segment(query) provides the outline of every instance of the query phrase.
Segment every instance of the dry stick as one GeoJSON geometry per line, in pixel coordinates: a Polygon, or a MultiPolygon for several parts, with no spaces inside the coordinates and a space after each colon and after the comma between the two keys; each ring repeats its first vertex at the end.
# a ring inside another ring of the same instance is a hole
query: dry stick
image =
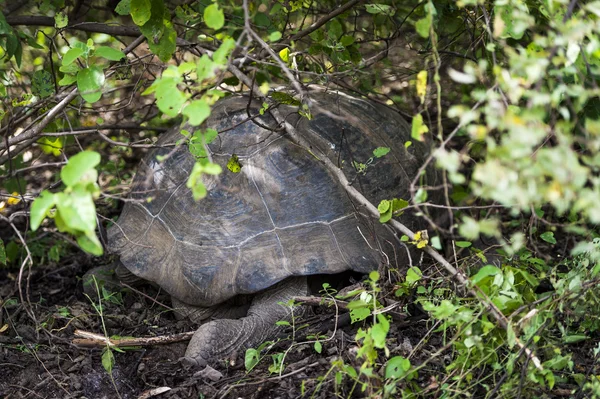
{"type": "Polygon", "coordinates": [[[195,331],[188,332],[165,336],[161,336],[145,338],[110,338],[103,335],[81,330],[75,330],[74,335],[80,338],[73,338],[72,343],[78,346],[85,347],[116,347],[139,346],[148,346],[168,344],[176,342],[180,342],[190,340],[195,332],[195,331]]]}
{"type": "MultiPolygon", "coordinates": [[[[440,254],[432,246],[425,246],[424,251],[441,264],[450,274],[455,279],[461,284],[467,287],[469,293],[482,302],[488,311],[497,322],[500,327],[507,331],[510,328],[508,319],[502,313],[481,290],[476,287],[471,287],[470,281],[466,275],[454,267],[440,254]]],[[[330,173],[334,175],[352,198],[366,209],[374,217],[378,219],[380,215],[378,209],[355,188],[351,185],[342,171],[324,154],[320,154],[319,160],[323,163],[330,173]]],[[[276,121],[281,125],[285,127],[289,137],[295,144],[305,148],[311,148],[310,144],[301,136],[293,125],[288,122],[282,117],[277,109],[273,109],[271,112],[276,121]]],[[[249,87],[252,93],[259,98],[263,99],[266,97],[252,85],[251,79],[241,72],[236,66],[230,64],[229,69],[242,83],[249,87]]],[[[544,370],[538,357],[516,337],[516,343],[539,370],[544,370]]],[[[414,234],[408,227],[396,220],[392,219],[388,223],[395,229],[403,234],[407,235],[411,240],[414,240],[414,234]]],[[[316,150],[312,149],[313,154],[316,150]]]]}

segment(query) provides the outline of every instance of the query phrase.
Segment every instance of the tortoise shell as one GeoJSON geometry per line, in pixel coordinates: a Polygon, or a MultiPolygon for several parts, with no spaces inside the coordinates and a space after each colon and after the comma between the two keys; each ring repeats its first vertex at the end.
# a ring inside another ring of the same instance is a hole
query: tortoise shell
{"type": "MultiPolygon", "coordinates": [[[[375,204],[384,199],[409,197],[408,187],[425,159],[427,148],[420,142],[406,148],[404,144],[410,137],[410,127],[400,115],[384,106],[338,92],[310,91],[312,120],[299,116],[296,107],[280,105],[280,111],[311,144],[311,148],[302,148],[289,140],[284,129],[278,129],[272,116],[259,114],[261,104],[246,97],[231,96],[218,101],[203,127],[218,130],[218,137],[207,147],[212,161],[224,167],[222,175],[202,177],[209,193],[206,198],[195,201],[185,183],[196,160],[186,145],[172,146],[183,138],[178,129],[165,133],[157,143],[165,147],[153,149],[141,163],[132,185],[131,201],[127,201],[118,222],[109,231],[109,248],[120,255],[122,264],[137,276],[155,282],[176,298],[191,305],[210,306],[221,303],[239,294],[252,294],[263,290],[290,276],[337,273],[348,270],[366,273],[377,269],[381,261],[381,250],[390,253],[397,245],[390,233],[349,198],[344,188],[319,160],[317,154],[325,154],[340,167],[350,182],[375,204]],[[242,167],[238,174],[225,167],[234,153],[242,167]],[[373,150],[379,147],[388,147],[392,151],[380,158],[373,157],[373,150]]],[[[407,211],[400,219],[410,228],[417,228],[418,219],[407,211]]]]}

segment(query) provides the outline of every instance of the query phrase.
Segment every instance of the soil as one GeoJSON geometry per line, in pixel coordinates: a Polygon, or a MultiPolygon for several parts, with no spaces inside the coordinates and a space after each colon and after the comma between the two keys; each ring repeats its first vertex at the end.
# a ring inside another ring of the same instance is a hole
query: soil
{"type": "MultiPolygon", "coordinates": [[[[319,354],[312,343],[295,344],[289,339],[280,340],[249,374],[245,370],[243,354],[216,365],[214,369],[198,370],[185,368],[179,360],[185,352],[186,341],[143,347],[133,347],[114,352],[111,373],[106,368],[108,356],[103,354],[103,348],[83,348],[72,343],[76,329],[103,335],[103,323],[109,336],[136,337],[172,336],[194,330],[197,326],[187,320],[178,320],[173,313],[159,304],[170,304],[169,297],[150,285],[101,300],[101,309],[83,294],[80,277],[99,261],[79,253],[60,260],[59,264],[42,265],[32,268],[28,278],[22,277],[22,294],[18,288],[18,270],[5,268],[0,270],[0,310],[0,398],[146,398],[300,398],[367,397],[370,389],[364,391],[347,377],[336,383],[334,364],[340,360],[355,367],[357,347],[354,339],[358,325],[350,325],[348,315],[340,314],[337,320],[333,308],[312,307],[303,321],[310,323],[312,334],[320,333],[322,346],[319,354]],[[285,353],[283,374],[269,372],[269,368],[273,363],[271,355],[285,353]]],[[[410,322],[393,322],[387,340],[392,355],[407,355],[428,330],[427,320],[414,320],[410,322]]],[[[424,360],[418,358],[436,350],[431,339],[412,360],[414,364],[424,360]]],[[[427,373],[422,373],[418,384],[425,386],[429,383],[427,373]]],[[[432,361],[428,368],[444,367],[432,361]]],[[[311,333],[297,333],[301,340],[311,333]]]]}

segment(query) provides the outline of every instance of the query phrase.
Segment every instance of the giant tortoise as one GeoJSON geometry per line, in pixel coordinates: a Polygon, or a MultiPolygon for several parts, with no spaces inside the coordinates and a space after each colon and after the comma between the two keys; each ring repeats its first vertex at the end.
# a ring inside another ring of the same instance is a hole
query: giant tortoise
{"type": "MultiPolygon", "coordinates": [[[[203,178],[209,192],[206,198],[195,202],[185,183],[196,160],[186,145],[172,146],[183,139],[178,129],[167,132],[158,141],[159,146],[144,158],[133,181],[132,192],[117,223],[108,230],[109,249],[118,254],[123,267],[138,277],[156,283],[171,295],[176,307],[199,319],[209,319],[195,332],[184,357],[193,364],[203,365],[264,341],[276,331],[275,323],[289,316],[290,309],[282,304],[292,297],[307,294],[307,276],[340,273],[349,270],[365,273],[376,270],[385,259],[398,261],[407,250],[398,245],[397,239],[375,219],[367,215],[362,204],[353,202],[342,185],[318,158],[326,156],[344,172],[349,182],[374,204],[384,199],[409,197],[408,189],[424,160],[427,149],[422,143],[405,144],[410,138],[410,127],[399,114],[380,104],[321,88],[309,91],[311,118],[300,116],[297,107],[281,104],[279,111],[311,145],[308,149],[293,143],[268,112],[260,116],[261,103],[246,96],[229,96],[216,103],[209,118],[202,127],[216,129],[220,134],[207,147],[212,161],[223,166],[223,174],[203,178]],[[236,174],[225,167],[235,154],[242,169],[236,174]],[[392,150],[378,159],[372,152],[381,146],[392,150]],[[240,298],[251,298],[245,307],[240,298]]],[[[412,229],[420,223],[415,215],[407,211],[400,219],[412,229]]]]}

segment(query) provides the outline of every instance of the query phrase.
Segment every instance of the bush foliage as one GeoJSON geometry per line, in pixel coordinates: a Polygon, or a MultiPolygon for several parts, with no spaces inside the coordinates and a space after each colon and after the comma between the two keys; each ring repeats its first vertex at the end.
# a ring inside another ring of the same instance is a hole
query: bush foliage
{"type": "MultiPolygon", "coordinates": [[[[222,173],[222,167],[207,159],[204,147],[217,133],[201,129],[215,102],[229,92],[249,91],[264,99],[263,113],[280,103],[297,105],[300,113],[310,117],[303,87],[313,83],[368,97],[402,112],[412,123],[412,139],[431,143],[432,161],[445,172],[443,187],[421,187],[415,182],[412,198],[394,199],[378,204],[381,222],[393,224],[393,218],[407,206],[441,209],[446,221],[431,220],[430,233],[399,231],[407,245],[415,245],[437,258],[450,274],[417,263],[391,281],[399,301],[411,297],[429,314],[431,330],[420,346],[436,333],[443,337],[443,345],[428,361],[416,362],[410,356],[391,356],[386,339],[391,323],[378,300],[386,284],[378,274],[370,276],[368,287],[351,306],[355,320],[370,320],[357,333],[359,365],[340,362],[331,365],[336,387],[349,380],[352,387],[378,395],[457,397],[467,393],[482,397],[550,397],[560,388],[574,395],[600,397],[600,384],[591,365],[586,371],[576,369],[574,354],[593,362],[598,357],[597,286],[600,252],[596,226],[600,221],[600,2],[571,0],[347,1],[280,0],[167,2],[162,0],[81,1],[47,0],[31,3],[5,2],[0,17],[0,182],[0,220],[8,227],[0,236],[0,264],[22,269],[40,262],[57,262],[75,241],[83,251],[99,256],[104,251],[98,227],[114,214],[116,200],[125,196],[133,164],[167,127],[184,122],[198,130],[186,133],[186,143],[198,160],[187,183],[198,200],[207,194],[202,175],[222,173]],[[432,189],[444,193],[441,205],[428,202],[432,189]],[[443,368],[428,369],[428,364],[441,356],[449,359],[443,368]],[[295,94],[273,94],[273,88],[284,85],[295,94]],[[419,374],[432,375],[431,385],[419,384],[419,374]],[[42,233],[57,230],[63,239],[50,239],[42,233]],[[458,278],[459,288],[450,284],[448,276],[458,278]]],[[[385,156],[386,148],[379,148],[373,158],[385,156]]],[[[357,170],[375,165],[355,164],[357,170]]],[[[223,167],[236,168],[235,159],[223,167]]]]}

